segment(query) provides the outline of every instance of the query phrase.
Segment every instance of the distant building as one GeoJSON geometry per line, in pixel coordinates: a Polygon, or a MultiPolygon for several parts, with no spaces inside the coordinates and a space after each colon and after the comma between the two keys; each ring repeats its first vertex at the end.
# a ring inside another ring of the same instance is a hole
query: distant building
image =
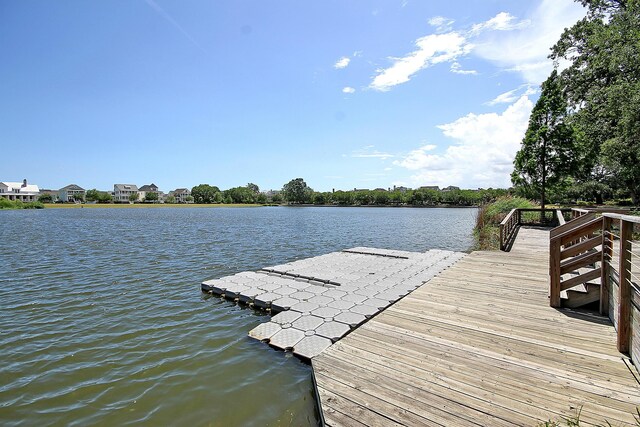
{"type": "Polygon", "coordinates": [[[0,182],[0,196],[13,201],[19,200],[25,202],[29,202],[36,201],[40,194],[40,191],[37,185],[32,184],[28,184],[25,178],[22,183],[18,182],[0,182]]]}
{"type": "Polygon", "coordinates": [[[77,200],[85,200],[85,189],[82,188],[75,184],[71,184],[61,188],[58,192],[58,199],[63,202],[73,202],[77,200]]]}
{"type": "Polygon", "coordinates": [[[138,190],[139,196],[139,200],[144,200],[146,197],[147,193],[155,193],[159,195],[158,200],[161,200],[160,195],[159,189],[156,185],[152,183],[153,184],[145,185],[141,186],[138,190]]]}
{"type": "Polygon", "coordinates": [[[354,188],[353,190],[354,192],[367,191],[371,191],[368,189],[362,189],[354,188]]]}
{"type": "Polygon", "coordinates": [[[130,198],[132,194],[136,194],[139,200],[138,186],[132,184],[114,184],[113,201],[117,203],[120,202],[130,202],[130,198]]]}
{"type": "Polygon", "coordinates": [[[377,188],[373,191],[382,191],[386,192],[388,190],[384,188],[377,188]]]}
{"type": "Polygon", "coordinates": [[[421,190],[431,190],[438,191],[440,190],[439,186],[435,185],[437,186],[422,186],[418,188],[421,190]]]}
{"type": "Polygon", "coordinates": [[[173,195],[177,203],[188,203],[190,202],[186,199],[192,194],[190,190],[186,188],[179,188],[168,194],[173,195]]]}
{"type": "Polygon", "coordinates": [[[449,191],[460,190],[460,188],[456,186],[451,186],[453,185],[446,187],[441,190],[444,191],[449,191]]]}
{"type": "Polygon", "coordinates": [[[393,191],[396,191],[405,192],[410,190],[411,189],[403,186],[398,186],[397,188],[394,184],[393,191]]]}

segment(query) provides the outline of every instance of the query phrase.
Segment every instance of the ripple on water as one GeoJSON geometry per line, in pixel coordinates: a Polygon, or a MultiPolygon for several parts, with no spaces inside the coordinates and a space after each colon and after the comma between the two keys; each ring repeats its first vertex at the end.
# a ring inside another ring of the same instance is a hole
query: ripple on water
{"type": "Polygon", "coordinates": [[[269,317],[199,292],[200,281],[357,246],[423,251],[432,248],[463,250],[470,246],[474,210],[406,209],[294,209],[282,208],[248,209],[158,209],[92,209],[1,212],[3,226],[0,230],[0,355],[0,415],[3,425],[97,425],[158,424],[242,426],[318,425],[309,365],[247,337],[247,332],[269,317]]]}

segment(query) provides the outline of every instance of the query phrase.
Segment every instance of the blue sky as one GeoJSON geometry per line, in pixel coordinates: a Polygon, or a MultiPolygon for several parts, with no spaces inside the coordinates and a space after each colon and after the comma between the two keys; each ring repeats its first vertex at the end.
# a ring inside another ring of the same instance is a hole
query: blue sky
{"type": "Polygon", "coordinates": [[[301,177],[315,190],[434,185],[469,188],[509,186],[509,174],[541,82],[550,74],[552,63],[545,57],[563,30],[585,15],[582,6],[569,0],[519,1],[400,1],[138,0],[86,1],[0,0],[0,146],[3,154],[0,181],[28,181],[53,190],[74,182],[85,188],[112,189],[114,183],[156,184],[164,191],[206,183],[225,189],[254,182],[263,190],[278,189],[292,178],[301,177]]]}

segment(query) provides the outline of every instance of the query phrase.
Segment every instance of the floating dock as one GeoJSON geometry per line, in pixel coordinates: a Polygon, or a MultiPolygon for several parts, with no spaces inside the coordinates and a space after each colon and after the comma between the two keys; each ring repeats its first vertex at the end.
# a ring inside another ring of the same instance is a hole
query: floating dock
{"type": "Polygon", "coordinates": [[[424,253],[359,247],[262,269],[256,272],[245,272],[202,283],[202,290],[261,309],[269,310],[273,316],[269,322],[263,323],[249,332],[249,336],[306,359],[314,358],[350,332],[393,303],[414,290],[465,256],[465,253],[439,250],[431,250],[424,253]]]}

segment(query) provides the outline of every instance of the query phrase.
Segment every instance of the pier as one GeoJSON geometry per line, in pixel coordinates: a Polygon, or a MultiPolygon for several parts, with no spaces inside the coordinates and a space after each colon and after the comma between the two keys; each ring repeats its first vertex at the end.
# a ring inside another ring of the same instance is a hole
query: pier
{"type": "Polygon", "coordinates": [[[510,252],[482,251],[471,253],[313,359],[312,363],[325,424],[329,426],[412,425],[445,426],[535,426],[544,421],[575,417],[579,412],[582,425],[634,425],[633,415],[640,404],[640,388],[638,372],[629,359],[616,349],[616,330],[606,317],[569,310],[558,310],[549,306],[549,231],[521,228],[510,252]]]}
{"type": "Polygon", "coordinates": [[[640,218],[608,213],[541,211],[536,218],[555,217],[557,228],[525,227],[527,212],[513,211],[501,225],[501,245],[510,251],[478,251],[467,254],[438,250],[419,253],[368,248],[355,248],[202,283],[202,290],[271,312],[272,319],[249,332],[249,336],[311,361],[324,426],[360,426],[395,425],[418,426],[536,426],[547,421],[579,420],[581,425],[636,425],[640,403],[640,261],[640,243],[631,239],[640,218]]]}

